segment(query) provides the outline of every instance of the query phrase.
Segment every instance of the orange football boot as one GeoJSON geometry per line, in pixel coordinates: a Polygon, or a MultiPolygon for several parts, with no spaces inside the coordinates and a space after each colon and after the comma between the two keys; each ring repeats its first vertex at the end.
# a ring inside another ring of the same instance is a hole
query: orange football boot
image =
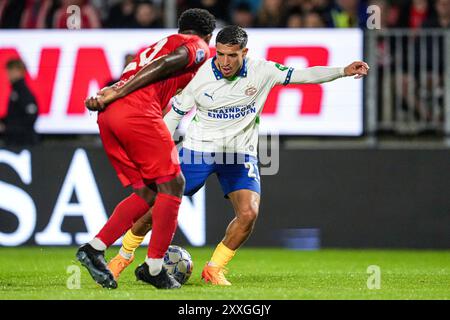
{"type": "Polygon", "coordinates": [[[113,275],[115,280],[117,281],[120,275],[126,267],[127,268],[134,260],[134,255],[129,259],[124,258],[124,257],[119,254],[117,254],[113,259],[112,258],[108,264],[108,267],[113,275]]]}
{"type": "Polygon", "coordinates": [[[225,274],[228,272],[226,268],[222,268],[217,266],[210,266],[208,261],[202,271],[202,278],[206,283],[210,283],[213,285],[229,286],[232,284],[225,278],[225,274]]]}

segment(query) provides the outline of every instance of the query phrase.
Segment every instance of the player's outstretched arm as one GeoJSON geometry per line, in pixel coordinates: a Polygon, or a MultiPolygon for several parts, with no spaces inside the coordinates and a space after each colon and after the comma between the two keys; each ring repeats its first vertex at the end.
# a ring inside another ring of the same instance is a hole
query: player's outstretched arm
{"type": "Polygon", "coordinates": [[[92,111],[101,111],[109,104],[120,98],[124,97],[136,90],[169,77],[174,73],[184,68],[189,62],[188,50],[183,45],[171,53],[154,60],[137,72],[133,78],[121,85],[114,85],[110,87],[103,88],[100,92],[98,92],[96,97],[91,97],[85,100],[85,106],[92,111]]]}
{"type": "Polygon", "coordinates": [[[329,67],[321,67],[323,66],[312,67],[300,70],[294,70],[290,79],[290,83],[297,84],[318,84],[332,81],[342,77],[351,76],[356,76],[355,79],[361,78],[367,75],[370,68],[367,63],[361,61],[357,61],[343,68],[329,67]]]}
{"type": "Polygon", "coordinates": [[[363,77],[368,75],[368,72],[370,68],[369,66],[366,62],[360,61],[356,61],[344,68],[345,76],[355,76],[355,79],[359,79],[363,77]]]}

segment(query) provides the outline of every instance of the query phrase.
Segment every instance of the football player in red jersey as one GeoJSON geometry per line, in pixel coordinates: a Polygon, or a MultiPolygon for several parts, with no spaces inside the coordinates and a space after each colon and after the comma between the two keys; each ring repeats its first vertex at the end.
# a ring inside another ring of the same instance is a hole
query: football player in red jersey
{"type": "MultiPolygon", "coordinates": [[[[116,288],[117,284],[105,261],[104,251],[129,229],[141,217],[152,207],[152,235],[148,248],[147,259],[135,270],[136,278],[161,289],[173,289],[181,286],[167,271],[163,266],[163,257],[175,233],[179,208],[184,189],[184,179],[178,163],[173,160],[175,145],[162,117],[162,111],[177,91],[184,88],[193,77],[198,69],[209,57],[209,49],[208,45],[215,27],[215,18],[208,11],[200,9],[189,9],[181,15],[179,21],[179,33],[167,37],[139,52],[134,59],[125,69],[119,82],[106,90],[117,99],[99,112],[97,120],[103,145],[109,159],[124,187],[132,186],[133,193],[117,205],[108,221],[95,238],[78,249],[76,257],[88,270],[93,279],[103,287],[116,288]],[[133,78],[137,79],[132,86],[127,81],[133,78]]],[[[95,98],[85,100],[87,108],[94,110],[95,98]]]]}

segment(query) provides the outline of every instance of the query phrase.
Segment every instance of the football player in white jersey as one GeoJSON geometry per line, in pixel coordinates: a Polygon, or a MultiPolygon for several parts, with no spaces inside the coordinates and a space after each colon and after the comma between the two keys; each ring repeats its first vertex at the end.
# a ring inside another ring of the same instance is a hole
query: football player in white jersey
{"type": "MultiPolygon", "coordinates": [[[[257,155],[259,117],[271,88],[277,85],[316,83],[324,83],[348,76],[360,78],[368,74],[369,66],[363,61],[354,62],[346,67],[315,67],[298,70],[286,67],[274,62],[247,57],[248,50],[246,46],[248,38],[246,31],[237,26],[227,26],[220,31],[216,38],[217,55],[205,63],[181,94],[174,98],[171,110],[165,115],[164,119],[172,135],[183,116],[196,106],[196,113],[186,132],[186,136],[179,154],[182,171],[186,179],[185,195],[192,195],[202,187],[209,175],[216,173],[225,196],[229,199],[235,212],[235,217],[226,228],[225,235],[204,267],[202,277],[203,281],[217,285],[232,285],[225,277],[226,266],[233,257],[236,251],[250,236],[259,212],[260,196],[261,191],[257,155]]],[[[131,261],[131,256],[151,227],[151,211],[129,230],[123,240],[123,246],[117,256],[110,262],[109,267],[117,277],[131,261]]],[[[107,100],[111,100],[111,92],[106,92],[107,100]]]]}

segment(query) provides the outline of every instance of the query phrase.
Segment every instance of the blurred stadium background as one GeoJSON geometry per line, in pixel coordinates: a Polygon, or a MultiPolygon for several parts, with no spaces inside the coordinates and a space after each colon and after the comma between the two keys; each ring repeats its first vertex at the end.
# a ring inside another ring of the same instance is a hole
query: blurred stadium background
{"type": "MultiPolygon", "coordinates": [[[[260,214],[255,230],[245,247],[281,247],[312,250],[322,248],[405,248],[449,249],[450,242],[450,0],[383,1],[341,0],[205,0],[106,1],[0,0],[0,118],[7,119],[11,88],[4,67],[11,58],[20,57],[27,67],[26,83],[36,98],[39,116],[34,126],[37,134],[31,146],[9,143],[3,135],[0,145],[0,246],[47,245],[78,245],[92,238],[105,221],[117,202],[126,195],[107,160],[97,134],[96,115],[84,110],[83,99],[120,76],[126,55],[175,31],[177,17],[185,8],[200,7],[210,10],[219,20],[219,27],[233,22],[248,29],[250,54],[296,67],[323,65],[341,66],[363,58],[371,67],[371,75],[363,81],[344,79],[325,85],[290,86],[275,89],[267,101],[261,124],[261,142],[270,149],[262,165],[269,171],[278,173],[262,176],[263,195],[260,214]],[[81,30],[67,30],[72,12],[67,7],[74,4],[81,8],[81,30]],[[367,23],[373,15],[367,8],[376,4],[381,10],[379,30],[367,23]]],[[[203,191],[183,202],[179,227],[173,243],[189,246],[215,245],[221,238],[225,227],[233,214],[231,206],[223,199],[219,184],[213,176],[203,191]]]]}

